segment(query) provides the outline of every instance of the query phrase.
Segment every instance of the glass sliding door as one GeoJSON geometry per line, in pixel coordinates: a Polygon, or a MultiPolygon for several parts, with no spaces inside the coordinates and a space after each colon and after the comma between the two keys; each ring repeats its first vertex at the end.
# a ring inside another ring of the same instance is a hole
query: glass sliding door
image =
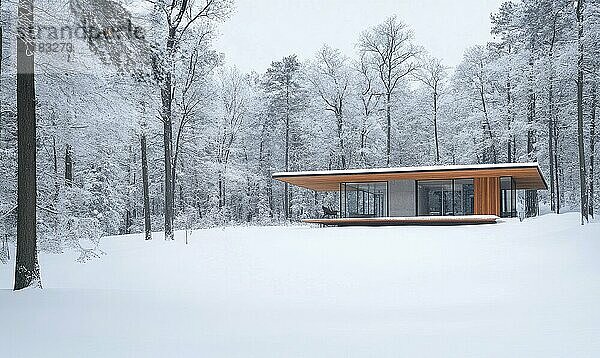
{"type": "Polygon", "coordinates": [[[342,198],[342,216],[348,218],[362,218],[383,217],[387,216],[388,206],[388,191],[387,182],[376,182],[372,183],[342,183],[340,189],[342,198]]]}
{"type": "Polygon", "coordinates": [[[474,215],[474,179],[458,179],[454,181],[454,215],[474,215]]]}
{"type": "Polygon", "coordinates": [[[418,212],[418,216],[443,216],[454,215],[453,207],[452,188],[452,180],[431,180],[429,181],[418,181],[417,187],[418,195],[417,194],[418,212]]]}
{"type": "Polygon", "coordinates": [[[443,216],[474,215],[474,179],[457,179],[455,180],[426,180],[417,182],[417,216],[443,216]]]}
{"type": "Polygon", "coordinates": [[[500,177],[500,190],[501,196],[500,200],[501,206],[501,217],[517,217],[516,204],[516,186],[512,177],[500,177]]]}

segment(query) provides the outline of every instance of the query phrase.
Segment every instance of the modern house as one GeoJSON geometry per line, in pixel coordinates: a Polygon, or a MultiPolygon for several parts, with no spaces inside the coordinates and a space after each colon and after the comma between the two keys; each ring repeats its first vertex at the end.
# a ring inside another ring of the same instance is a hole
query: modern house
{"type": "Polygon", "coordinates": [[[511,163],[507,164],[461,165],[320,171],[274,173],[273,178],[282,182],[320,192],[339,192],[339,207],[334,218],[321,218],[304,221],[328,225],[382,225],[412,223],[480,223],[496,222],[499,217],[513,217],[517,215],[517,190],[547,190],[547,185],[537,163],[511,163]]]}

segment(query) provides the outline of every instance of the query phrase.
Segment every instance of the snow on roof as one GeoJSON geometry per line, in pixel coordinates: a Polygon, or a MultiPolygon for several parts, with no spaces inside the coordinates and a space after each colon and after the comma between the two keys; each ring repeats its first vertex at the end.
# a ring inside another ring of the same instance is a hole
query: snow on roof
{"type": "Polygon", "coordinates": [[[535,162],[529,163],[512,163],[490,164],[456,165],[423,166],[415,167],[378,168],[370,169],[327,170],[321,171],[276,172],[272,174],[272,178],[285,177],[305,176],[328,175],[341,175],[364,174],[374,174],[399,173],[422,172],[447,171],[460,170],[502,169],[513,168],[529,168],[533,167],[539,169],[539,164],[535,162]]]}

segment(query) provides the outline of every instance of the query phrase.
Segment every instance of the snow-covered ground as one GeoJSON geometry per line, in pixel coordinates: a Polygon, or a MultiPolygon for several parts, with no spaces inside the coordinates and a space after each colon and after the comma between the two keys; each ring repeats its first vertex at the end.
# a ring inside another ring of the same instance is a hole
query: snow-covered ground
{"type": "Polygon", "coordinates": [[[181,232],[175,242],[164,242],[157,233],[153,242],[145,242],[141,235],[106,238],[101,245],[108,255],[85,264],[76,263],[77,254],[40,255],[44,289],[12,293],[12,265],[0,265],[0,305],[0,356],[8,357],[600,357],[600,223],[579,227],[577,214],[546,215],[520,223],[516,220],[481,226],[360,228],[270,227],[213,229],[195,232],[186,246],[181,232]]]}

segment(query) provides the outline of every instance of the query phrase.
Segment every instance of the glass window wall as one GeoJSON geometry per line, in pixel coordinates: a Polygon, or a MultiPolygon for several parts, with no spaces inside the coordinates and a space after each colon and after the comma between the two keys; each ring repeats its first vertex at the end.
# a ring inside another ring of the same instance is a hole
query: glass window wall
{"type": "Polygon", "coordinates": [[[454,181],[454,215],[474,215],[474,179],[458,179],[454,181]]]}
{"type": "Polygon", "coordinates": [[[417,214],[420,216],[442,216],[465,215],[474,215],[474,179],[458,179],[456,180],[429,180],[417,182],[417,214]]]}
{"type": "Polygon", "coordinates": [[[388,210],[388,193],[387,182],[376,182],[372,183],[342,183],[340,188],[342,193],[341,198],[342,217],[351,218],[359,218],[386,217],[388,210]]]}

